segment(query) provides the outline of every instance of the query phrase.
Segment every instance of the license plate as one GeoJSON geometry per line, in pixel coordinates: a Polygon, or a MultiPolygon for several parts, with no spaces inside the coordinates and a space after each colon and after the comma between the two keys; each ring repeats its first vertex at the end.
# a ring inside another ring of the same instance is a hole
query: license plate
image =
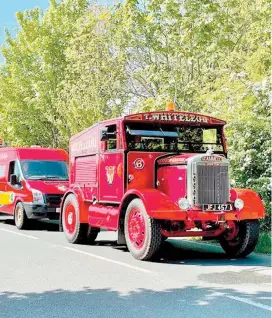
{"type": "Polygon", "coordinates": [[[203,206],[203,210],[206,211],[229,211],[233,210],[233,208],[231,204],[204,204],[203,206]]]}
{"type": "Polygon", "coordinates": [[[56,208],[56,213],[60,213],[60,208],[56,208]]]}

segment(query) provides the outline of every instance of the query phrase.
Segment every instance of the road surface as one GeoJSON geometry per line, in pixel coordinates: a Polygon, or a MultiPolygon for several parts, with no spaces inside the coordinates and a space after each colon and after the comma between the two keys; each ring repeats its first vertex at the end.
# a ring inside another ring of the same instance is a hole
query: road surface
{"type": "Polygon", "coordinates": [[[31,318],[54,317],[58,318],[105,317],[227,317],[271,317],[271,268],[270,257],[253,253],[246,259],[227,259],[219,247],[198,243],[169,239],[163,244],[159,259],[155,262],[143,262],[135,260],[125,248],[116,246],[116,234],[112,232],[100,232],[95,246],[73,245],[68,243],[56,224],[41,222],[37,222],[37,228],[26,231],[18,231],[9,216],[0,215],[0,274],[0,318],[31,318]]]}

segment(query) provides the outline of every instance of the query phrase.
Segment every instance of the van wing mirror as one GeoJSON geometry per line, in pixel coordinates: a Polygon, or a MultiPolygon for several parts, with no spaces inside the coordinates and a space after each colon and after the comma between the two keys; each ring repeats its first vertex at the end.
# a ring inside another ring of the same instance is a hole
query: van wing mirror
{"type": "Polygon", "coordinates": [[[15,185],[18,184],[18,180],[17,175],[13,174],[11,174],[10,177],[10,183],[11,185],[15,185]]]}

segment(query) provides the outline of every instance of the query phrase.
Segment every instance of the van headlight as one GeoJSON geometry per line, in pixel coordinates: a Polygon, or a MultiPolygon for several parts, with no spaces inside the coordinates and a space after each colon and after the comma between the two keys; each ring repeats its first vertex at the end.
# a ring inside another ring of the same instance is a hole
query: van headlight
{"type": "Polygon", "coordinates": [[[182,198],[178,200],[178,204],[180,208],[180,209],[184,210],[188,210],[190,206],[190,205],[189,201],[185,198],[182,198]]]}
{"type": "Polygon", "coordinates": [[[242,200],[238,198],[238,199],[235,200],[234,203],[235,208],[239,210],[243,209],[244,205],[244,204],[243,200],[242,200]]]}
{"type": "Polygon", "coordinates": [[[32,189],[33,201],[33,203],[38,204],[43,204],[45,203],[44,200],[42,192],[38,191],[40,190],[32,189]]]}

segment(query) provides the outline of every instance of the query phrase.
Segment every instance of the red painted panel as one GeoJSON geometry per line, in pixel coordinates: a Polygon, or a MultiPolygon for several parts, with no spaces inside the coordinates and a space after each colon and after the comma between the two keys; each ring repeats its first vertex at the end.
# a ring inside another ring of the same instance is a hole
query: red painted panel
{"type": "Polygon", "coordinates": [[[96,205],[91,205],[89,206],[88,217],[88,221],[91,226],[105,228],[111,230],[117,230],[118,228],[118,223],[119,207],[117,206],[106,206],[99,204],[94,204],[96,205]]]}
{"type": "Polygon", "coordinates": [[[264,218],[265,216],[265,210],[264,205],[261,199],[257,193],[249,189],[232,189],[237,193],[237,197],[243,200],[244,202],[244,208],[238,213],[238,217],[241,219],[251,219],[264,218]]]}
{"type": "Polygon", "coordinates": [[[187,166],[183,165],[179,165],[181,166],[170,166],[160,167],[158,170],[157,176],[158,184],[157,189],[166,194],[175,202],[178,202],[178,199],[183,198],[186,196],[186,175],[187,169],[186,171],[187,166]]]}
{"type": "Polygon", "coordinates": [[[77,157],[75,161],[76,163],[75,168],[76,166],[75,177],[75,183],[80,184],[88,184],[91,186],[97,186],[97,165],[98,161],[96,155],[92,155],[92,156],[81,157],[77,157]]]}
{"type": "Polygon", "coordinates": [[[123,170],[124,162],[124,152],[106,152],[100,155],[99,166],[99,201],[112,202],[120,202],[123,196],[124,192],[124,168],[123,170]]]}
{"type": "Polygon", "coordinates": [[[32,160],[30,159],[37,160],[63,160],[68,161],[69,158],[67,153],[64,150],[60,149],[39,148],[16,148],[18,153],[18,156],[20,160],[32,160]]]}
{"type": "Polygon", "coordinates": [[[155,188],[155,160],[159,157],[164,155],[166,153],[158,152],[140,152],[129,152],[127,158],[127,166],[128,178],[129,182],[127,188],[129,189],[155,188]]]}

